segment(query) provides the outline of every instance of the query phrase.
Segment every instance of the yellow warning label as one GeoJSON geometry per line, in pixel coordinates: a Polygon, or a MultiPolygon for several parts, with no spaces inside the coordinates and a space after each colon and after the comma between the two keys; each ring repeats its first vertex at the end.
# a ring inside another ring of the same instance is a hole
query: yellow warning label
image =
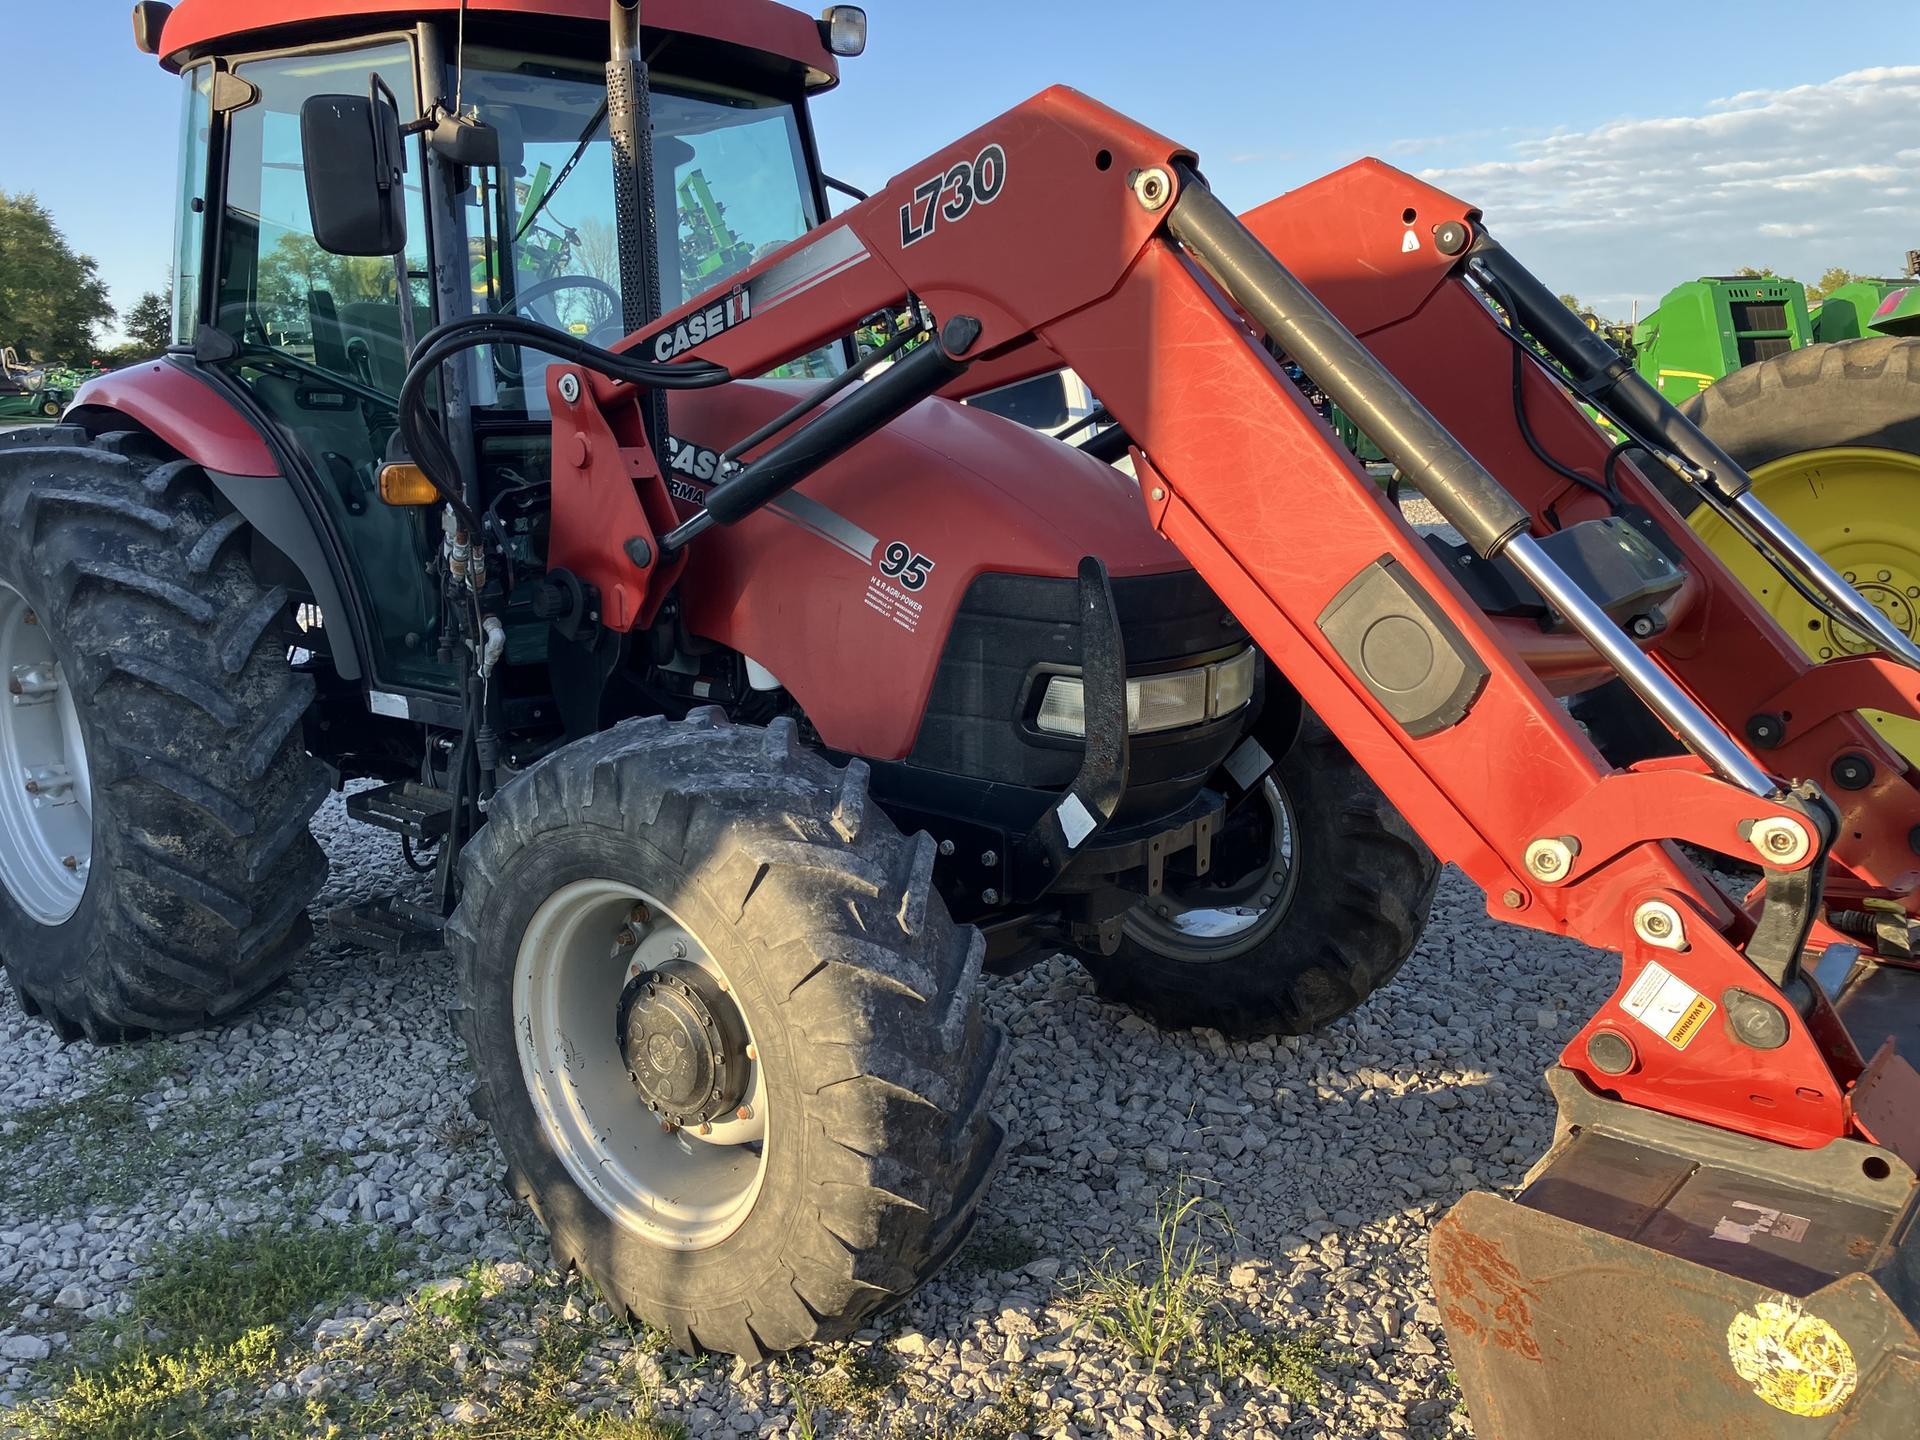
{"type": "Polygon", "coordinates": [[[1642,1024],[1659,1034],[1677,1049],[1684,1049],[1703,1027],[1716,1008],[1712,1002],[1656,961],[1647,965],[1621,1002],[1622,1008],[1642,1024]]]}
{"type": "Polygon", "coordinates": [[[1857,1366],[1849,1347],[1830,1323],[1806,1311],[1799,1300],[1780,1294],[1736,1315],[1729,1327],[1727,1340],[1730,1359],[1736,1372],[1762,1401],[1784,1412],[1805,1417],[1830,1415],[1846,1404],[1857,1384],[1857,1366]]]}
{"type": "Polygon", "coordinates": [[[1697,995],[1686,1010],[1668,1033],[1667,1038],[1677,1048],[1684,1049],[1715,1009],[1713,1003],[1697,995]]]}

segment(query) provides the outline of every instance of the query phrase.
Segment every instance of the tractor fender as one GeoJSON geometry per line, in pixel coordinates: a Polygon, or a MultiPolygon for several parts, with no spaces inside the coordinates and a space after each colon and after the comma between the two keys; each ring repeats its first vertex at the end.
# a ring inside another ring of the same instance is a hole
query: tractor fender
{"type": "Polygon", "coordinates": [[[224,497],[266,541],[278,549],[300,572],[323,615],[333,622],[327,633],[335,669],[342,679],[356,681],[362,677],[362,663],[337,575],[310,512],[257,425],[214,386],[169,358],[110,372],[83,385],[65,419],[98,434],[131,422],[202,468],[224,497]]]}

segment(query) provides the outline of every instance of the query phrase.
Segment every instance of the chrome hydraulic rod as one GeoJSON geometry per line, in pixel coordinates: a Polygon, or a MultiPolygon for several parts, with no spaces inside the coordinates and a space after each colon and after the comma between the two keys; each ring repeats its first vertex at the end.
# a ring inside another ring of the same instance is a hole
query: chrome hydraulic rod
{"type": "Polygon", "coordinates": [[[1773,547],[1836,604],[1865,636],[1894,658],[1915,669],[1920,669],[1920,648],[1893,623],[1748,489],[1731,502],[1732,507],[1773,547]]]}
{"type": "Polygon", "coordinates": [[[1763,799],[1775,793],[1779,786],[1712,717],[1654,663],[1527,533],[1529,515],[1498,481],[1326,307],[1264,247],[1192,171],[1180,166],[1180,192],[1170,215],[1169,230],[1201,263],[1238,306],[1270,336],[1485,557],[1505,554],[1661,719],[1722,778],[1763,799]]]}
{"type": "Polygon", "coordinates": [[[1642,651],[1585,592],[1578,587],[1529,534],[1512,539],[1502,553],[1600,654],[1611,663],[1636,694],[1723,778],[1763,799],[1778,791],[1778,784],[1728,735],[1724,729],[1642,651]]]}
{"type": "Polygon", "coordinates": [[[1578,394],[1604,411],[1632,437],[1645,442],[1714,508],[1735,511],[1767,544],[1761,551],[1776,568],[1789,564],[1871,642],[1902,663],[1920,670],[1920,649],[1754,495],[1746,471],[1644,380],[1626,359],[1592,331],[1496,241],[1482,233],[1469,251],[1473,267],[1493,281],[1494,294],[1513,311],[1513,320],[1566,369],[1578,394]]]}

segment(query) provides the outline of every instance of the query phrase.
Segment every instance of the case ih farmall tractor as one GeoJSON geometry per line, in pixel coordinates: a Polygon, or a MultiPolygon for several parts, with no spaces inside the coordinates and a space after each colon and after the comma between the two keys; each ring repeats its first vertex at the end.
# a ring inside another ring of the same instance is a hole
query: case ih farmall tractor
{"type": "Polygon", "coordinates": [[[347,804],[432,865],[438,909],[389,901],[333,915],[334,926],[396,952],[447,944],[480,1108],[561,1258],[683,1343],[755,1356],[846,1333],[930,1274],[960,1245],[1003,1140],[989,1112],[1002,1040],[977,1011],[978,973],[1066,948],[1112,993],[1170,1022],[1291,1031],[1330,1021],[1388,977],[1415,942],[1442,857],[1463,867],[1500,917],[1621,952],[1620,984],[1550,1073],[1563,1124],[1519,1196],[1469,1195],[1435,1230],[1433,1275],[1464,1389],[1484,1435],[1908,1435],[1920,1390],[1916,1255],[1913,916],[1920,911],[1920,787],[1855,710],[1920,711],[1920,654],[1753,498],[1744,476],[1498,245],[1469,205],[1369,161],[1236,218],[1210,194],[1194,154],[1068,89],[1044,91],[829,219],[806,112],[865,22],[845,6],[816,21],[762,1],[623,0],[350,0],[290,12],[228,0],[138,5],[135,32],[188,86],[174,351],[88,386],[63,424],[0,449],[0,644],[10,679],[0,874],[8,975],[25,1004],[66,1034],[111,1039],[201,1024],[247,1003],[296,961],[325,863],[306,826],[329,781],[370,780],[347,804]],[[1647,478],[1660,470],[1728,513],[1863,641],[1860,654],[1815,666],[1732,581],[1647,478]],[[1118,422],[1088,454],[956,401],[1071,365],[1118,422]],[[1617,771],[1598,757],[1559,699],[1617,676],[1687,745],[1686,756],[1617,771]],[[1423,541],[1368,481],[1289,377],[1296,366],[1352,418],[1465,539],[1423,541]],[[1753,894],[1730,900],[1676,841],[1756,867],[1753,894]],[[1641,459],[1610,457],[1573,394],[1638,438],[1641,459]],[[1102,462],[1124,445],[1138,482],[1102,462]]]}

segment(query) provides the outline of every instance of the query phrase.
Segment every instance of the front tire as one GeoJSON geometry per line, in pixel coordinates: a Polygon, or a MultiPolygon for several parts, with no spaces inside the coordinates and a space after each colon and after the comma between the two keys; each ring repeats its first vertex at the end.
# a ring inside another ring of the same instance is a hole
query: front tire
{"type": "Polygon", "coordinates": [[[1210,1027],[1232,1037],[1309,1033],[1355,1009],[1394,975],[1418,941],[1437,881],[1438,865],[1426,847],[1319,719],[1307,712],[1297,734],[1253,786],[1215,842],[1210,873],[1183,885],[1171,878],[1159,900],[1145,900],[1126,917],[1116,953],[1079,955],[1102,994],[1147,1015],[1164,1028],[1210,1027]]]}
{"type": "Polygon", "coordinates": [[[222,504],[203,471],[131,431],[92,438],[75,426],[23,432],[0,442],[0,657],[12,695],[0,719],[0,954],[25,1010],[44,1017],[64,1037],[107,1042],[196,1027],[238,1009],[276,985],[311,937],[305,906],[326,877],[326,860],[307,827],[327,788],[323,770],[302,748],[301,725],[314,682],[289,670],[281,627],[289,596],[254,578],[243,519],[222,504]]]}
{"type": "Polygon", "coordinates": [[[791,721],[737,728],[709,710],[680,723],[638,719],[560,750],[503,789],[462,860],[462,899],[448,932],[460,973],[460,1026],[479,1081],[473,1098],[508,1158],[510,1187],[548,1227],[556,1259],[586,1272],[610,1299],[668,1332],[679,1345],[757,1357],[850,1334],[865,1318],[926,1280],[963,1240],[1005,1140],[989,1109],[1004,1036],[978,1013],[982,939],[949,919],[932,883],[932,840],[902,837],[866,796],[863,763],[840,770],[798,745],[791,721]],[[642,1032],[628,1027],[638,1003],[667,1023],[642,1032]],[[699,1082],[663,1099],[684,1072],[699,1082]]]}

